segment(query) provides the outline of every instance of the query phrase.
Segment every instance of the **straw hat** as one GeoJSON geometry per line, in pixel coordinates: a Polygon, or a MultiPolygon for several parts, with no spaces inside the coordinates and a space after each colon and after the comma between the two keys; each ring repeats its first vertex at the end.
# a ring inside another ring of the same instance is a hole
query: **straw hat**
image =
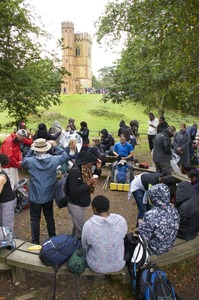
{"type": "Polygon", "coordinates": [[[50,143],[45,140],[47,139],[39,138],[35,140],[32,145],[31,150],[33,150],[39,152],[46,152],[51,149],[51,145],[50,143]]]}

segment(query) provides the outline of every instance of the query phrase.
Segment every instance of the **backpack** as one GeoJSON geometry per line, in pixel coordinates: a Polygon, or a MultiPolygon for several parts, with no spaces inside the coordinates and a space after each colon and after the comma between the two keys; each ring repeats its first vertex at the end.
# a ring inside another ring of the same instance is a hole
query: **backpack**
{"type": "Polygon", "coordinates": [[[174,287],[167,278],[165,272],[163,271],[154,263],[155,264],[150,264],[140,272],[139,281],[139,297],[140,299],[149,300],[172,300],[181,299],[177,295],[174,289],[174,287]]]}
{"type": "Polygon", "coordinates": [[[24,209],[28,209],[30,206],[30,201],[28,195],[28,188],[29,190],[28,183],[28,179],[24,179],[26,178],[22,179],[15,185],[14,189],[14,193],[17,199],[16,208],[15,207],[15,212],[20,212],[24,209]]]}
{"type": "Polygon", "coordinates": [[[117,164],[116,167],[115,171],[114,182],[118,183],[122,183],[122,184],[126,183],[130,183],[130,169],[128,164],[123,165],[119,164],[117,164]]]}
{"type": "Polygon", "coordinates": [[[16,247],[16,242],[14,241],[12,232],[10,228],[8,227],[0,226],[0,249],[5,249],[5,248],[9,250],[17,248],[16,247]]]}
{"type": "Polygon", "coordinates": [[[52,237],[44,242],[40,251],[39,256],[40,260],[47,266],[53,267],[54,269],[54,283],[53,300],[57,299],[56,298],[56,281],[58,269],[66,262],[73,253],[74,251],[80,247],[80,241],[78,240],[73,236],[68,235],[64,234],[63,234],[52,237]]]}
{"type": "Polygon", "coordinates": [[[128,268],[129,275],[131,276],[131,280],[132,290],[133,294],[137,294],[137,284],[138,286],[137,279],[137,272],[142,268],[148,264],[150,258],[148,250],[147,244],[144,239],[140,236],[138,234],[138,236],[133,233],[129,233],[125,236],[124,241],[124,249],[125,247],[124,255],[124,259],[128,268]]]}
{"type": "Polygon", "coordinates": [[[85,271],[86,265],[86,253],[85,249],[81,246],[81,247],[74,251],[74,252],[71,256],[67,261],[67,266],[68,270],[74,274],[75,274],[79,275],[85,271]]]}
{"type": "Polygon", "coordinates": [[[68,202],[67,187],[67,180],[68,174],[66,171],[61,178],[62,179],[58,179],[57,181],[55,193],[55,201],[59,209],[67,206],[68,202]]]}

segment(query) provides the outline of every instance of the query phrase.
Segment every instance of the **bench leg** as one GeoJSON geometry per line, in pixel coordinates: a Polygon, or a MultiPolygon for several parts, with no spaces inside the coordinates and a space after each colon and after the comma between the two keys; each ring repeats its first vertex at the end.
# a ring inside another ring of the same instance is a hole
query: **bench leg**
{"type": "Polygon", "coordinates": [[[4,271],[5,270],[9,270],[12,268],[10,266],[4,263],[0,263],[0,270],[4,271]]]}
{"type": "Polygon", "coordinates": [[[21,281],[25,281],[25,270],[21,268],[13,266],[12,267],[12,279],[13,283],[19,282],[21,281]]]}

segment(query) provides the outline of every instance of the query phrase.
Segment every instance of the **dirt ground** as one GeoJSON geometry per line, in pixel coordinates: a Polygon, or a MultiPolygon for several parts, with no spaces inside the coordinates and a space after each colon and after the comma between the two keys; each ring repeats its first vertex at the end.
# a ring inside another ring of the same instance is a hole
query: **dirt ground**
{"type": "MultiPolygon", "coordinates": [[[[57,284],[57,300],[73,299],[92,300],[102,299],[107,300],[111,299],[122,300],[135,299],[131,293],[130,284],[122,285],[120,276],[107,277],[99,276],[92,280],[84,276],[81,277],[58,275],[57,284]]],[[[49,274],[27,271],[26,274],[26,282],[12,284],[11,275],[11,271],[0,271],[0,300],[8,300],[43,299],[48,300],[52,299],[53,285],[53,275],[49,274]]],[[[199,300],[199,255],[192,258],[184,261],[180,264],[175,264],[170,266],[165,269],[169,277],[175,285],[177,291],[182,300],[199,300]]],[[[111,191],[107,188],[104,195],[108,197],[111,203],[111,212],[118,213],[125,217],[130,231],[134,228],[136,221],[137,208],[135,204],[134,200],[127,200],[127,192],[111,191]]],[[[16,219],[15,225],[17,238],[27,241],[31,241],[29,215],[29,209],[15,215],[16,219]]],[[[55,205],[55,217],[57,234],[65,233],[70,234],[72,229],[72,224],[68,212],[66,208],[59,210],[55,205]]],[[[101,178],[95,192],[92,196],[92,198],[96,195],[104,193],[103,189],[103,185],[106,179],[107,171],[102,172],[105,177],[101,178]]],[[[41,225],[41,243],[49,236],[47,236],[46,222],[42,218],[41,225]]],[[[93,214],[90,206],[86,211],[85,221],[93,214]]]]}

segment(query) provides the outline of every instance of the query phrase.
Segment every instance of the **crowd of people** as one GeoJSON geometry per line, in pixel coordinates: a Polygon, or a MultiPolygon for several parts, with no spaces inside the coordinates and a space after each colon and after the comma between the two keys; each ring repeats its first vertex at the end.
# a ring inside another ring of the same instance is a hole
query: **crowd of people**
{"type": "Polygon", "coordinates": [[[100,273],[116,272],[122,269],[126,263],[123,258],[124,250],[124,238],[128,230],[127,223],[123,216],[110,212],[110,202],[108,198],[102,195],[98,195],[91,200],[102,171],[103,158],[111,155],[116,157],[111,169],[111,181],[115,181],[115,173],[118,169],[118,165],[127,167],[130,172],[128,200],[133,196],[137,205],[138,213],[135,225],[136,230],[147,243],[151,255],[160,255],[170,250],[177,236],[186,240],[194,239],[199,232],[199,170],[193,167],[190,162],[192,151],[197,145],[196,137],[197,129],[196,123],[188,127],[182,122],[179,132],[167,123],[164,117],[156,118],[153,113],[149,113],[148,130],[148,138],[149,148],[152,153],[156,171],[152,173],[145,172],[134,176],[134,150],[138,142],[138,133],[139,123],[133,119],[127,126],[124,120],[119,121],[118,137],[119,141],[115,141],[114,137],[104,127],[100,132],[100,137],[93,139],[91,145],[89,135],[89,130],[87,122],[81,120],[79,130],[75,125],[75,119],[69,118],[65,131],[56,120],[48,131],[46,124],[40,123],[36,132],[32,136],[24,127],[11,134],[3,141],[0,152],[0,226],[10,227],[14,235],[14,218],[16,199],[13,189],[19,180],[19,168],[28,169],[29,177],[29,187],[31,238],[33,244],[40,244],[40,224],[42,212],[45,218],[49,237],[56,236],[56,229],[53,208],[57,177],[57,171],[60,166],[63,173],[68,171],[67,188],[69,201],[67,207],[73,226],[71,234],[81,241],[86,251],[87,264],[93,270],[100,273]],[[189,174],[190,182],[182,182],[177,185],[172,173],[171,159],[174,152],[179,158],[178,163],[183,173],[189,174]],[[91,205],[93,210],[93,216],[85,222],[84,217],[86,208],[91,205]],[[62,138],[67,137],[67,145],[63,147],[62,138]],[[77,146],[77,136],[81,143],[81,147],[77,146]]]}

